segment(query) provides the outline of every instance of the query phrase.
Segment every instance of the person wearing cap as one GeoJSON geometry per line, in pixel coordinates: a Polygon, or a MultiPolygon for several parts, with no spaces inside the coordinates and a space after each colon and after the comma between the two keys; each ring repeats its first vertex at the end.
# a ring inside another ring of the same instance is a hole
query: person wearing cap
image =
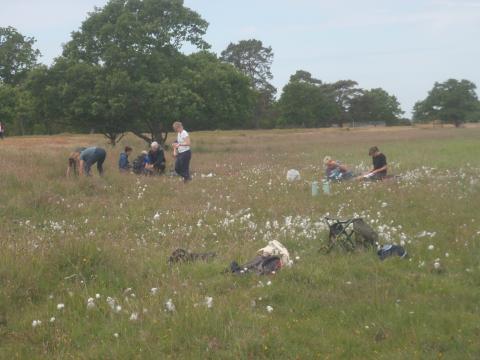
{"type": "Polygon", "coordinates": [[[325,156],[323,161],[325,168],[325,175],[328,180],[339,181],[348,180],[352,178],[353,176],[352,172],[344,165],[340,163],[340,161],[332,159],[330,156],[325,156]]]}
{"type": "Polygon", "coordinates": [[[387,176],[387,172],[388,168],[386,156],[381,152],[377,146],[374,146],[369,149],[369,156],[372,156],[373,168],[369,172],[360,177],[360,179],[369,180],[383,180],[387,176]]]}
{"type": "Polygon", "coordinates": [[[182,123],[177,121],[172,124],[173,128],[177,135],[177,141],[174,143],[172,145],[175,150],[175,172],[183,178],[184,182],[187,182],[191,180],[190,171],[189,167],[191,159],[191,143],[190,138],[188,132],[184,128],[182,123]]]}
{"type": "Polygon", "coordinates": [[[163,173],[166,167],[166,161],[163,149],[160,146],[158,142],[155,141],[151,143],[151,148],[148,154],[146,161],[145,169],[148,173],[153,174],[159,174],[163,173]]]}
{"type": "Polygon", "coordinates": [[[73,174],[83,176],[81,175],[91,176],[91,168],[96,162],[99,175],[103,175],[104,170],[103,166],[106,156],[106,152],[103,148],[97,147],[91,147],[85,148],[81,147],[74,150],[70,155],[68,161],[67,173],[67,177],[71,175],[73,170],[73,174]]]}

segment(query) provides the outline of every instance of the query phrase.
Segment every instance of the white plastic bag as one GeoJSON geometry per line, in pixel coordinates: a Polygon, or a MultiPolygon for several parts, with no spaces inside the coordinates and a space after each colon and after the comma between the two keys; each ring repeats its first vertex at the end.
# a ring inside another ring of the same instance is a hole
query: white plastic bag
{"type": "Polygon", "coordinates": [[[302,178],[301,177],[299,171],[294,169],[289,169],[287,173],[287,181],[291,182],[298,181],[302,178]]]}
{"type": "Polygon", "coordinates": [[[258,250],[257,253],[262,256],[279,256],[281,259],[283,267],[284,266],[289,266],[291,265],[290,256],[288,251],[279,241],[275,240],[269,242],[267,246],[263,248],[258,250]]]}

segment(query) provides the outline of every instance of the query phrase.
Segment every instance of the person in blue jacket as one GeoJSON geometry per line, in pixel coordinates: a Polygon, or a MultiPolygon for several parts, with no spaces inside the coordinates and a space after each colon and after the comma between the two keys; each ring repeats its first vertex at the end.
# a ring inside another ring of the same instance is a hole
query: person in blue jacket
{"type": "Polygon", "coordinates": [[[120,154],[119,163],[119,168],[120,172],[128,172],[131,168],[131,166],[129,162],[129,156],[132,152],[132,148],[128,146],[126,146],[124,150],[125,151],[120,154]]]}

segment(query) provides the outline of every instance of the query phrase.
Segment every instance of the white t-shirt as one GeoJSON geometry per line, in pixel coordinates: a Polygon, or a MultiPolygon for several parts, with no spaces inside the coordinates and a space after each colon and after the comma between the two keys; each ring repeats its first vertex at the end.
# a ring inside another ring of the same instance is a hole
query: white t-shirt
{"type": "Polygon", "coordinates": [[[190,136],[186,130],[183,130],[183,131],[177,134],[177,141],[180,146],[178,148],[178,153],[182,153],[187,151],[190,150],[190,146],[185,146],[185,139],[190,136]]]}

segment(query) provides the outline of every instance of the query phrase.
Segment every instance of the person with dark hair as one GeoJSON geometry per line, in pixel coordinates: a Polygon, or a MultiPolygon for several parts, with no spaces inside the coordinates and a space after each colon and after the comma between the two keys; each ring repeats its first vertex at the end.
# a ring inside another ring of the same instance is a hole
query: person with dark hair
{"type": "Polygon", "coordinates": [[[132,149],[130,146],[126,146],[124,150],[125,151],[120,154],[119,163],[119,168],[120,172],[128,172],[131,168],[128,157],[132,153],[132,149]]]}
{"type": "Polygon", "coordinates": [[[151,174],[153,175],[157,174],[161,174],[165,171],[166,165],[166,161],[164,151],[156,141],[152,142],[150,151],[148,152],[148,156],[146,162],[145,169],[147,174],[151,174]]]}
{"type": "Polygon", "coordinates": [[[369,149],[369,154],[372,158],[373,164],[373,168],[367,173],[361,176],[360,178],[366,180],[383,180],[387,175],[387,170],[388,168],[386,156],[381,152],[377,146],[374,146],[369,149]]]}
{"type": "Polygon", "coordinates": [[[177,141],[172,144],[176,155],[175,160],[175,171],[178,175],[182,176],[185,183],[191,180],[190,172],[189,168],[191,157],[191,143],[189,135],[187,131],[183,128],[183,124],[177,121],[173,123],[173,128],[177,135],[177,141]]]}
{"type": "Polygon", "coordinates": [[[99,175],[103,175],[103,164],[105,160],[106,156],[106,152],[103,148],[97,147],[91,147],[87,148],[78,148],[73,151],[70,155],[68,160],[67,177],[71,175],[73,169],[74,175],[84,175],[89,176],[91,175],[90,171],[93,164],[97,163],[97,168],[99,175]]]}

